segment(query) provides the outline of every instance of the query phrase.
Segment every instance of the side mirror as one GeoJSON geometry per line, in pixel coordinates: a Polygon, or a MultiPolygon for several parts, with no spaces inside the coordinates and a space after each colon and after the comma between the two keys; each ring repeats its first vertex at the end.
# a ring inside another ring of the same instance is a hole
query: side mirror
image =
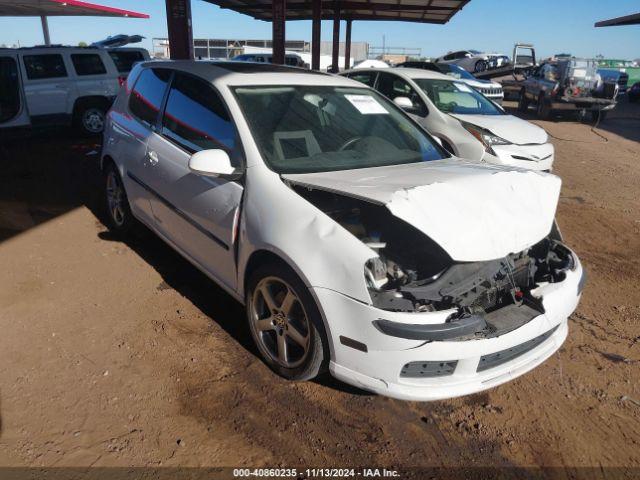
{"type": "Polygon", "coordinates": [[[232,165],[229,156],[224,150],[218,149],[200,151],[191,156],[188,166],[192,173],[204,176],[216,177],[233,175],[237,172],[232,165]]]}
{"type": "Polygon", "coordinates": [[[414,110],[415,108],[414,104],[413,103],[410,98],[401,96],[397,97],[393,100],[396,105],[401,108],[405,110],[414,110]]]}

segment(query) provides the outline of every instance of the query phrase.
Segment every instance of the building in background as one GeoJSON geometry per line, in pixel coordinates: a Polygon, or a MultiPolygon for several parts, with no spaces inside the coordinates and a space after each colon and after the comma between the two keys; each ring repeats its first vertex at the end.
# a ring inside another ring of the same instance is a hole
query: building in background
{"type": "MultiPolygon", "coordinates": [[[[196,59],[228,60],[238,55],[259,49],[271,50],[272,46],[271,40],[212,39],[194,39],[194,55],[196,59]]],[[[368,58],[369,52],[369,44],[365,42],[352,42],[351,49],[351,55],[352,63],[357,63],[368,58]]],[[[153,38],[152,57],[157,58],[169,58],[169,42],[167,38],[153,38]]],[[[303,40],[286,40],[285,45],[286,51],[301,54],[311,54],[311,43],[303,40]]],[[[321,55],[331,57],[332,53],[332,42],[321,42],[321,55]]],[[[343,41],[340,45],[340,57],[344,58],[345,45],[343,41]]]]}
{"type": "MultiPolygon", "coordinates": [[[[351,45],[350,57],[353,63],[358,63],[369,58],[369,44],[366,42],[352,42],[351,45]]],[[[324,56],[332,56],[332,41],[321,41],[320,54],[324,56]]],[[[345,42],[339,42],[339,58],[344,59],[345,53],[345,42]]],[[[340,66],[342,67],[345,61],[341,60],[340,66]]]]}
{"type": "Polygon", "coordinates": [[[389,63],[394,64],[402,63],[409,60],[415,60],[422,59],[421,48],[393,47],[389,47],[383,44],[381,47],[370,47],[368,53],[368,58],[382,60],[389,63]]]}
{"type": "MultiPolygon", "coordinates": [[[[194,39],[194,55],[196,59],[227,60],[245,52],[243,47],[252,47],[269,49],[273,48],[271,40],[252,40],[230,39],[194,39]]],[[[169,58],[169,54],[170,46],[167,38],[153,38],[152,42],[153,46],[152,56],[156,58],[169,58]]],[[[300,40],[286,40],[285,45],[286,51],[299,52],[311,52],[311,43],[300,40]]]]}

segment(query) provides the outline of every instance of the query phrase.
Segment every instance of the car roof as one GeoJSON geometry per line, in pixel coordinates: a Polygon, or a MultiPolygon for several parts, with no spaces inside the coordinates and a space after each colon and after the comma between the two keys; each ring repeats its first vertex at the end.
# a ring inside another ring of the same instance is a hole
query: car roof
{"type": "Polygon", "coordinates": [[[394,74],[399,76],[403,76],[412,79],[435,79],[453,81],[453,78],[442,73],[424,69],[401,67],[402,68],[372,69],[356,69],[345,72],[343,74],[355,73],[368,71],[371,72],[385,72],[394,74]]]}
{"type": "Polygon", "coordinates": [[[108,49],[99,47],[87,46],[83,47],[79,46],[69,46],[57,45],[47,46],[44,45],[40,46],[27,47],[13,48],[0,48],[0,52],[5,53],[19,53],[42,54],[50,53],[51,54],[55,54],[65,52],[70,52],[79,53],[77,52],[87,53],[106,52],[113,49],[108,49]]]}
{"type": "Polygon", "coordinates": [[[357,87],[362,88],[362,83],[342,77],[301,68],[255,62],[217,61],[191,61],[179,60],[177,61],[147,61],[140,64],[144,68],[167,68],[193,74],[218,85],[236,86],[269,85],[323,85],[357,87]]]}
{"type": "Polygon", "coordinates": [[[0,52],[5,54],[10,53],[25,53],[41,55],[42,54],[56,54],[65,52],[66,53],[84,53],[115,52],[121,51],[124,52],[130,52],[132,51],[143,52],[147,50],[141,47],[107,47],[85,46],[72,46],[56,45],[48,46],[44,45],[42,46],[25,47],[15,48],[0,48],[0,52]]]}

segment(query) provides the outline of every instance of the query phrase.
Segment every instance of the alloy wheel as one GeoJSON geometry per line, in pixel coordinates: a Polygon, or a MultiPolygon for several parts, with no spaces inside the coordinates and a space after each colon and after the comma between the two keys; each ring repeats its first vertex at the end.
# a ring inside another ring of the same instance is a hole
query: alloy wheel
{"type": "Polygon", "coordinates": [[[262,279],[252,293],[250,308],[250,325],[259,348],[263,354],[279,365],[286,368],[294,368],[300,366],[306,359],[310,350],[311,329],[308,316],[302,303],[293,289],[283,280],[277,277],[270,276],[262,279]]]}
{"type": "Polygon", "coordinates": [[[120,179],[115,171],[111,170],[108,174],[107,179],[107,184],[106,188],[108,208],[111,218],[116,226],[120,227],[124,225],[126,217],[123,203],[124,201],[124,189],[120,179]]]}
{"type": "Polygon", "coordinates": [[[104,112],[97,108],[92,108],[85,110],[82,116],[82,124],[85,130],[91,133],[97,134],[102,132],[104,128],[105,118],[104,112]]]}

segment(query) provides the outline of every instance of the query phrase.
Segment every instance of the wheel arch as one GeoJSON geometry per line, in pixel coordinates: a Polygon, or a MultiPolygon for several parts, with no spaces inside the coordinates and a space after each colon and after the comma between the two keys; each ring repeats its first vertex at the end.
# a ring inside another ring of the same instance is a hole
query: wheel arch
{"type": "Polygon", "coordinates": [[[284,253],[275,248],[258,248],[252,252],[243,264],[239,266],[239,278],[238,285],[243,290],[238,292],[239,296],[243,299],[243,303],[246,303],[247,285],[249,279],[254,271],[260,266],[270,262],[282,265],[294,272],[308,289],[314,301],[319,312],[327,339],[331,359],[334,358],[333,336],[325,312],[308,279],[300,269],[296,267],[294,262],[284,253]]]}
{"type": "Polygon", "coordinates": [[[97,105],[105,107],[105,111],[108,110],[112,103],[112,101],[109,97],[100,95],[92,95],[79,97],[74,102],[72,111],[75,118],[83,107],[90,105],[97,105]]]}
{"type": "Polygon", "coordinates": [[[311,284],[301,270],[295,267],[295,263],[285,254],[274,248],[259,248],[250,253],[249,257],[240,265],[239,272],[240,276],[238,284],[242,289],[240,293],[245,299],[248,280],[255,270],[260,266],[269,263],[280,264],[292,270],[309,289],[311,284]]]}

